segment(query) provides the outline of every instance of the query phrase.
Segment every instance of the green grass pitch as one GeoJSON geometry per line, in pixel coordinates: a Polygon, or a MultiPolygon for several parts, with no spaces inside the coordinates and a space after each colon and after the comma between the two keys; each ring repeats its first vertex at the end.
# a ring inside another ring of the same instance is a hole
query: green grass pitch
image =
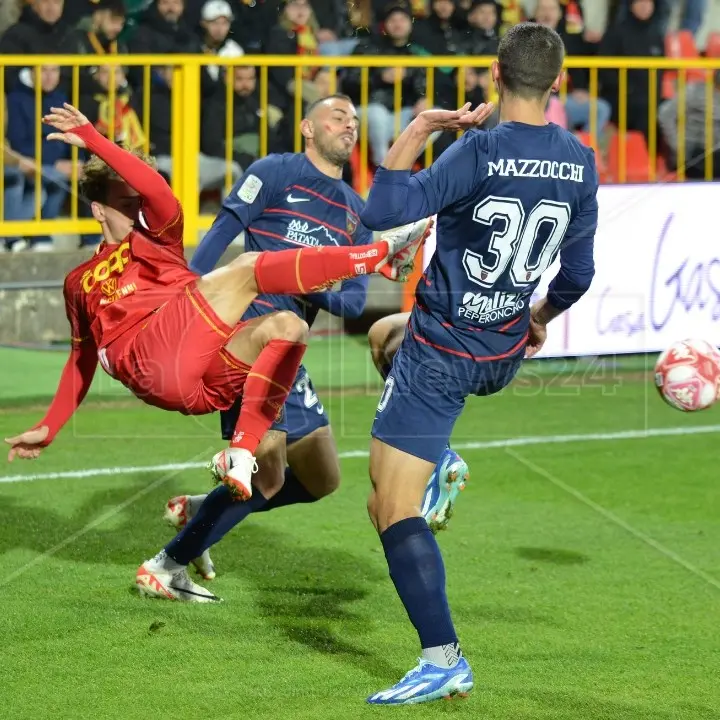
{"type": "MultiPolygon", "coordinates": [[[[447,566],[449,595],[462,645],[476,675],[476,688],[468,700],[405,708],[370,708],[363,698],[397,681],[415,663],[417,640],[391,585],[380,546],[366,517],[367,469],[366,448],[379,388],[361,344],[347,340],[313,340],[307,363],[327,405],[342,454],[343,485],[335,495],[319,503],[251,516],[213,551],[219,575],[209,586],[226,601],[218,607],[143,600],[131,591],[135,569],[171,536],[161,521],[163,505],[172,494],[205,492],[210,482],[203,470],[151,471],[152,465],[203,463],[220,444],[217,417],[190,419],[143,407],[103,377],[98,379],[90,400],[39,461],[4,465],[0,473],[1,631],[0,716],[13,720],[189,719],[360,720],[386,714],[406,718],[460,717],[475,720],[716,720],[720,715],[720,500],[717,469],[718,409],[687,416],[662,405],[639,360],[607,364],[529,363],[513,386],[494,398],[470,400],[453,438],[471,468],[471,481],[441,542],[447,566]],[[48,473],[76,473],[48,480],[48,473]]],[[[63,354],[2,350],[0,354],[0,433],[5,437],[38,421],[64,360],[63,354]]]]}

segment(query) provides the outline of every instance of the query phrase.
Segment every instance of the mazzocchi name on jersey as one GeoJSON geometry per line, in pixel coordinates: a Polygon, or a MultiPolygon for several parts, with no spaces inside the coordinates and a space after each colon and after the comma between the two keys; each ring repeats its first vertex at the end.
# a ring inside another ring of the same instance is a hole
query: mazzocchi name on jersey
{"type": "Polygon", "coordinates": [[[544,178],[558,179],[582,183],[583,179],[584,166],[579,164],[546,160],[518,159],[501,159],[496,162],[488,162],[488,176],[499,175],[503,177],[544,178]]]}
{"type": "Polygon", "coordinates": [[[488,324],[511,318],[523,310],[526,303],[525,298],[516,293],[496,292],[490,295],[479,293],[466,292],[462,304],[458,309],[458,315],[463,318],[476,321],[480,324],[488,324]]]}

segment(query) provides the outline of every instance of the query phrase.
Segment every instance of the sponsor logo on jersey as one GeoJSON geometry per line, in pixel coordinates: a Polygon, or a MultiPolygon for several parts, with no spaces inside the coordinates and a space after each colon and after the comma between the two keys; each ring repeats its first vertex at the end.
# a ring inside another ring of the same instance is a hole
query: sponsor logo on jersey
{"type": "Polygon", "coordinates": [[[135,283],[130,283],[117,289],[117,282],[113,277],[111,279],[105,282],[101,287],[104,297],[100,299],[100,305],[107,305],[112,303],[135,292],[137,288],[135,283]],[[112,286],[114,286],[114,290],[111,291],[112,286]]]}
{"type": "Polygon", "coordinates": [[[251,174],[246,177],[236,194],[239,199],[247,204],[252,204],[258,196],[263,185],[263,181],[255,175],[251,174]]]}
{"type": "Polygon", "coordinates": [[[475,321],[480,324],[489,324],[512,318],[523,310],[526,304],[526,299],[515,293],[497,292],[489,294],[466,292],[462,304],[458,309],[458,315],[465,319],[475,321]]]}
{"type": "Polygon", "coordinates": [[[518,159],[500,159],[496,162],[488,162],[488,176],[498,175],[504,177],[539,178],[549,178],[582,183],[585,166],[572,163],[544,160],[518,159]]]}
{"type": "Polygon", "coordinates": [[[346,231],[349,236],[354,240],[354,236],[358,226],[358,219],[348,212],[346,216],[346,231]]]}
{"type": "Polygon", "coordinates": [[[307,221],[294,219],[289,224],[286,233],[286,240],[301,245],[312,247],[318,247],[330,244],[339,245],[336,239],[324,225],[313,225],[307,221]]]}
{"type": "MultiPolygon", "coordinates": [[[[129,242],[124,242],[113,252],[106,259],[99,262],[90,269],[86,270],[81,277],[81,286],[86,293],[90,293],[95,288],[98,283],[103,284],[107,281],[114,275],[121,275],[124,271],[130,259],[130,247],[129,242]]],[[[117,278],[115,278],[115,284],[113,294],[117,289],[117,278]]],[[[107,291],[103,290],[104,294],[107,295],[107,291]]]]}

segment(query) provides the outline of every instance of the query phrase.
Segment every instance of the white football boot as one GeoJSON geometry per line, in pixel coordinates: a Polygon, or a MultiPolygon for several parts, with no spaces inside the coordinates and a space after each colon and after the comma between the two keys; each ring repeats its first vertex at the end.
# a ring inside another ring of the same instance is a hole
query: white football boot
{"type": "Polygon", "coordinates": [[[227,486],[233,496],[238,500],[244,501],[249,499],[252,494],[251,478],[253,473],[257,472],[258,468],[256,459],[248,450],[236,448],[227,448],[214,455],[208,467],[216,483],[221,483],[227,486]]]}
{"type": "Polygon", "coordinates": [[[152,559],[144,562],[137,570],[135,583],[139,594],[145,597],[184,601],[189,602],[204,603],[221,602],[220,598],[214,595],[204,587],[192,581],[187,574],[187,567],[177,564],[162,551],[152,559]]]}
{"type": "Polygon", "coordinates": [[[429,234],[434,224],[434,220],[430,218],[421,220],[381,233],[379,239],[388,243],[388,256],[374,269],[392,281],[406,282],[413,269],[415,256],[429,234]]]}
{"type": "MultiPolygon", "coordinates": [[[[178,532],[183,529],[193,516],[207,495],[195,496],[184,495],[171,498],[166,505],[163,519],[178,532]]],[[[216,576],[216,571],[208,549],[192,562],[198,574],[205,580],[213,580],[216,576]]]]}

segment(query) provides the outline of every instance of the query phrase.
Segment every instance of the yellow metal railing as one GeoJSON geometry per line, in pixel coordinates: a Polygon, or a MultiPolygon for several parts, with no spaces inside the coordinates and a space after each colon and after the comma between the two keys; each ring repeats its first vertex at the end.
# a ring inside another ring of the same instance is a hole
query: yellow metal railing
{"type": "MultiPolygon", "coordinates": [[[[143,103],[138,113],[145,149],[152,152],[151,122],[152,68],[172,67],[172,134],[171,139],[172,187],[184,206],[187,244],[195,244],[200,230],[208,229],[214,218],[199,215],[199,162],[202,100],[200,90],[202,67],[212,65],[225,67],[229,78],[226,86],[225,149],[226,154],[225,193],[232,184],[233,135],[233,103],[232,68],[253,66],[259,69],[257,80],[260,103],[264,111],[258,121],[260,156],[267,154],[269,142],[268,117],[270,74],[273,68],[292,67],[296,91],[287,122],[293,124],[293,149],[300,152],[302,145],[299,124],[303,108],[302,86],[305,69],[322,65],[330,58],[289,56],[242,56],[238,58],[222,58],[205,55],[179,56],[83,56],[0,56],[3,68],[33,67],[36,118],[34,186],[42,187],[41,69],[44,64],[69,68],[72,103],[78,106],[83,69],[100,64],[109,69],[107,135],[115,140],[118,91],[115,69],[119,66],[133,68],[142,77],[143,103]]],[[[712,71],[720,69],[720,60],[712,59],[567,58],[566,69],[589,69],[590,119],[590,143],[597,148],[599,139],[596,111],[601,71],[618,70],[618,136],[624,139],[628,126],[628,71],[643,70],[649,73],[647,148],[651,159],[647,180],[656,180],[659,139],[657,133],[658,73],[667,70],[677,75],[676,91],[679,104],[677,153],[678,179],[684,179],[686,125],[683,111],[689,76],[696,78],[701,70],[706,92],[704,177],[709,180],[713,178],[714,118],[712,114],[714,89],[712,71]]],[[[431,107],[436,95],[435,69],[456,68],[457,106],[465,102],[465,76],[468,68],[489,68],[493,57],[381,57],[353,56],[333,59],[330,70],[330,91],[343,90],[338,73],[341,68],[360,68],[359,106],[360,116],[359,150],[354,181],[361,193],[369,186],[367,115],[361,111],[368,105],[370,71],[374,68],[423,68],[426,74],[426,102],[431,107]]],[[[23,221],[4,221],[4,174],[0,172],[0,237],[71,233],[97,233],[96,222],[79,216],[77,149],[72,150],[72,172],[67,181],[70,189],[69,218],[41,221],[41,195],[35,192],[35,218],[23,221]]],[[[626,142],[617,143],[617,176],[610,181],[624,182],[629,178],[626,142]]],[[[401,76],[397,73],[394,84],[395,133],[399,133],[402,96],[401,76]]],[[[12,163],[13,151],[6,143],[1,163],[12,163]]],[[[431,144],[425,151],[425,164],[432,162],[433,148],[431,144]]],[[[6,121],[4,104],[0,102],[0,128],[6,121]]],[[[0,71],[0,96],[5,94],[4,74],[0,71]]],[[[564,99],[568,91],[566,79],[561,86],[560,98],[564,99]]]]}

